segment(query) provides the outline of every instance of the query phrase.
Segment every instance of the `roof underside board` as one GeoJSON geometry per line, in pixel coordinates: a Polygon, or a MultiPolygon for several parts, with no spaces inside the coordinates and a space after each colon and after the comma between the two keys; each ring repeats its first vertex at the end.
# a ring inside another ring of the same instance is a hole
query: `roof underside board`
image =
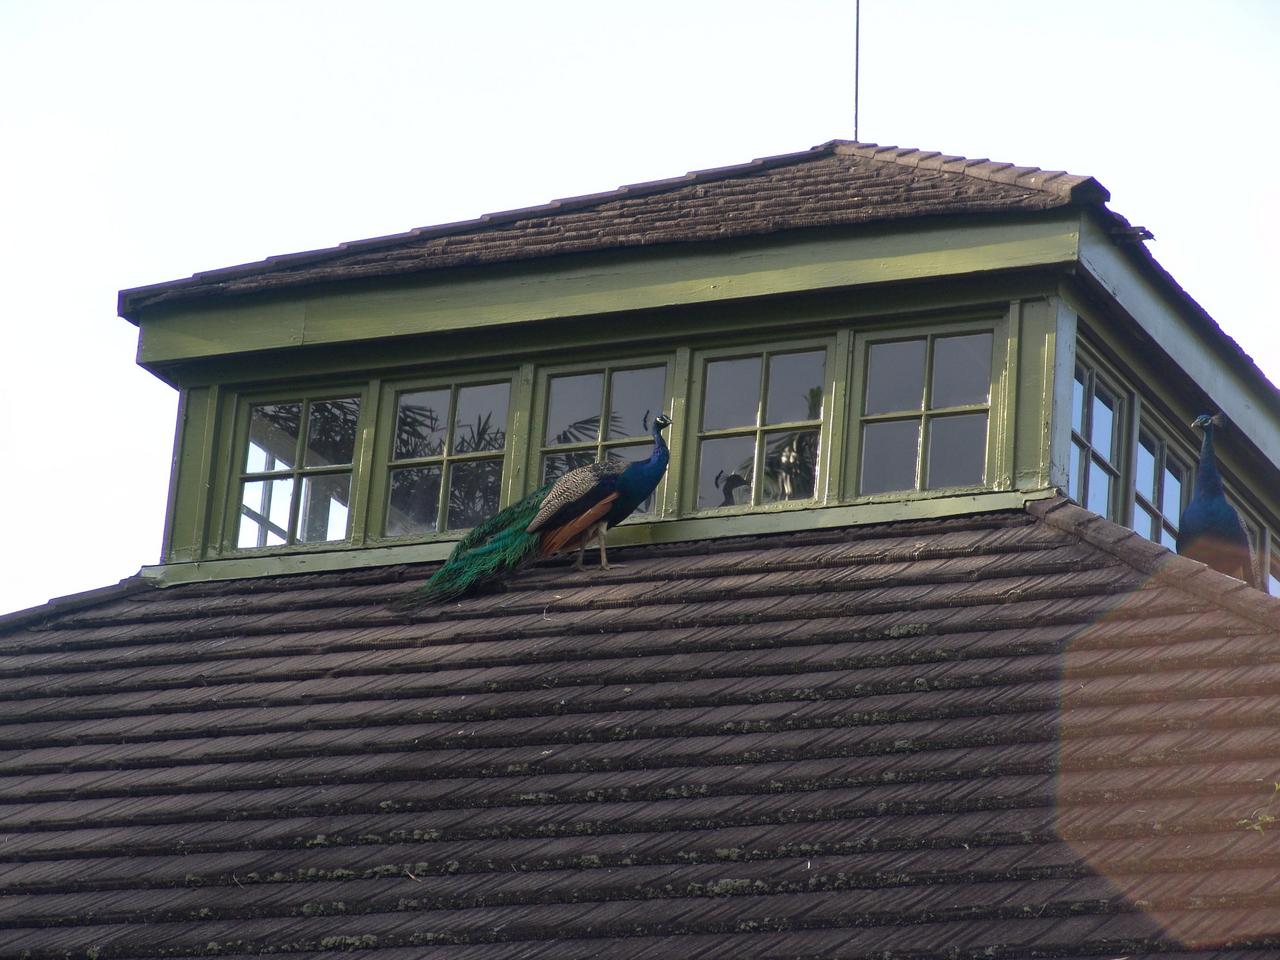
{"type": "Polygon", "coordinates": [[[356,950],[374,960],[728,957],[1152,956],[1217,948],[1280,948],[1279,830],[1261,829],[1276,772],[1277,602],[1056,501],[1020,512],[623,551],[624,568],[580,575],[558,562],[526,573],[508,591],[406,616],[389,608],[428,572],[401,568],[184,586],[121,596],[9,630],[0,649],[2,876],[0,956],[120,958],[356,950]]]}

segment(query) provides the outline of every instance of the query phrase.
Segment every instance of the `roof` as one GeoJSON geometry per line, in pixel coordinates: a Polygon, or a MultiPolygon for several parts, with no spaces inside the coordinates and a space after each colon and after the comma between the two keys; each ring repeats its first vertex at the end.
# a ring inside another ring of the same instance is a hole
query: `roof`
{"type": "Polygon", "coordinates": [[[343,950],[375,960],[543,960],[778,957],[1227,956],[1210,950],[1280,950],[1280,804],[1273,782],[1280,778],[1280,603],[1057,498],[1018,511],[616,551],[624,567],[580,574],[558,561],[528,570],[508,590],[406,615],[394,607],[430,570],[404,566],[147,589],[129,583],[78,604],[34,610],[0,624],[0,862],[0,958],[335,956],[343,950]]]}
{"type": "Polygon", "coordinates": [[[557,255],[755,236],[808,228],[840,226],[933,216],[1040,211],[1073,204],[1101,206],[1110,195],[1094,178],[914,149],[834,140],[807,150],[620,188],[613,191],[482,216],[478,219],[417,229],[395,235],[341,244],[334,248],[269,258],[260,262],[195,274],[192,278],[120,291],[119,313],[130,319],[148,307],[295,288],[316,283],[401,276],[444,268],[536,259],[557,255]]]}

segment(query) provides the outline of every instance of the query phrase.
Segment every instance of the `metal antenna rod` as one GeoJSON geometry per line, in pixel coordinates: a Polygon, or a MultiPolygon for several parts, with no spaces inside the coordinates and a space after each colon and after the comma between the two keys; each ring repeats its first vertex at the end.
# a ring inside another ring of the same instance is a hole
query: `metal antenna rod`
{"type": "Polygon", "coordinates": [[[860,41],[860,0],[855,0],[855,61],[853,131],[853,140],[858,142],[858,116],[859,94],[859,63],[860,41]]]}

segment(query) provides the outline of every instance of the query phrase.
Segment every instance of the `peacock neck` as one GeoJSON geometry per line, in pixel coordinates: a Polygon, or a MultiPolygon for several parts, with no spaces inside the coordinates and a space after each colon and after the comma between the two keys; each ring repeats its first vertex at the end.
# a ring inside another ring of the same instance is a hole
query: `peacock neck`
{"type": "Polygon", "coordinates": [[[669,458],[669,449],[656,422],[652,429],[654,445],[647,463],[664,470],[669,458]]]}
{"type": "Polygon", "coordinates": [[[1218,471],[1214,449],[1213,426],[1208,424],[1204,429],[1204,433],[1197,470],[1195,486],[1195,495],[1199,497],[1222,495],[1223,490],[1222,480],[1218,471]]]}

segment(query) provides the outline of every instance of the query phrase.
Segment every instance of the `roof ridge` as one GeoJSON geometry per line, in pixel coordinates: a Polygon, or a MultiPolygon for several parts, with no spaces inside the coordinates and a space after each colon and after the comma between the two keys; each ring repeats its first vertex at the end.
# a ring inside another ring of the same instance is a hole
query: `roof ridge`
{"type": "Polygon", "coordinates": [[[917,169],[938,170],[945,173],[961,174],[985,181],[1002,183],[1047,193],[1081,203],[1104,202],[1110,199],[1110,192],[1092,176],[1072,174],[1062,170],[1047,170],[1033,166],[1022,166],[985,158],[975,159],[932,151],[855,141],[835,140],[821,146],[829,146],[836,155],[854,156],[878,162],[892,163],[917,169]]]}
{"type": "Polygon", "coordinates": [[[1273,630],[1280,628],[1280,600],[1201,563],[1179,555],[1129,528],[1091,512],[1065,497],[1060,496],[1027,502],[1026,509],[1033,517],[1084,541],[1165,585],[1175,587],[1273,630]]]}

